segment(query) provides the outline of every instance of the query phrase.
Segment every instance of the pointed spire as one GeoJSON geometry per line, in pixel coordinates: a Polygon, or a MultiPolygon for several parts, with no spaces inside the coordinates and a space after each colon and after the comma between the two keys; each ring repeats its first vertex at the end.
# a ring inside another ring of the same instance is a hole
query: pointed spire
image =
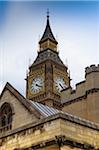
{"type": "Polygon", "coordinates": [[[39,42],[40,45],[43,41],[44,41],[48,39],[49,39],[55,43],[58,44],[58,43],[55,38],[51,30],[50,24],[49,21],[49,10],[47,8],[47,21],[45,30],[41,39],[39,42]]]}

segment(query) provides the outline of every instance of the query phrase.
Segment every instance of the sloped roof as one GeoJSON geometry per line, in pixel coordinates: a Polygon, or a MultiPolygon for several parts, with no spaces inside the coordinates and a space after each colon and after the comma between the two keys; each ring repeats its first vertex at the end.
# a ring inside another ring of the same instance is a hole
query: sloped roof
{"type": "Polygon", "coordinates": [[[34,112],[32,110],[32,109],[31,105],[26,98],[22,95],[21,96],[21,92],[20,94],[9,82],[7,82],[0,96],[0,99],[7,88],[7,90],[8,90],[19,100],[30,113],[34,112]]]}
{"type": "Polygon", "coordinates": [[[49,21],[49,17],[47,17],[47,22],[45,30],[41,39],[39,42],[40,43],[41,43],[47,39],[51,39],[53,41],[57,44],[58,43],[55,38],[51,30],[50,24],[49,21]]]}
{"type": "Polygon", "coordinates": [[[39,111],[43,116],[48,117],[55,114],[59,113],[60,111],[54,108],[50,107],[49,107],[46,105],[40,104],[42,103],[35,102],[30,100],[31,103],[33,107],[39,111]]]}
{"type": "Polygon", "coordinates": [[[33,63],[30,67],[30,68],[34,65],[36,65],[43,62],[47,60],[52,60],[50,61],[57,62],[59,64],[64,66],[64,64],[57,53],[54,51],[48,48],[49,49],[44,50],[46,51],[40,51],[42,52],[38,53],[38,55],[34,62],[33,63]]]}

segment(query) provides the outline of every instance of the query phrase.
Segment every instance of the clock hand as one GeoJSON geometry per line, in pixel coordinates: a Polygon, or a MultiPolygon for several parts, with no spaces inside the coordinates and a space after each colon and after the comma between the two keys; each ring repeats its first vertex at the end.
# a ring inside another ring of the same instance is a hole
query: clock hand
{"type": "Polygon", "coordinates": [[[37,84],[36,85],[36,86],[41,87],[43,87],[37,84]]]}
{"type": "Polygon", "coordinates": [[[63,90],[64,88],[63,87],[59,82],[59,86],[60,85],[63,90]]]}

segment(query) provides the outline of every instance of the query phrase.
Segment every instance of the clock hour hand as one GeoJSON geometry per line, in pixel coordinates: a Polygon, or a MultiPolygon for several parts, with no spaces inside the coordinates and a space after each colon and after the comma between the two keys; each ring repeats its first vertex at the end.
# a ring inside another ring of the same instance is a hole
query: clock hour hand
{"type": "Polygon", "coordinates": [[[43,87],[37,84],[36,85],[36,86],[41,87],[43,87]]]}

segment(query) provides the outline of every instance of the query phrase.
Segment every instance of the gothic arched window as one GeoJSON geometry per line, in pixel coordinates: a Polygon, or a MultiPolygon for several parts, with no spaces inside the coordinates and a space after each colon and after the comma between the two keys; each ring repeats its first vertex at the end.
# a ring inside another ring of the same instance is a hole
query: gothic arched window
{"type": "Polygon", "coordinates": [[[6,130],[7,130],[11,129],[12,125],[12,110],[10,104],[6,103],[5,103],[1,106],[0,111],[0,128],[6,130]]]}

